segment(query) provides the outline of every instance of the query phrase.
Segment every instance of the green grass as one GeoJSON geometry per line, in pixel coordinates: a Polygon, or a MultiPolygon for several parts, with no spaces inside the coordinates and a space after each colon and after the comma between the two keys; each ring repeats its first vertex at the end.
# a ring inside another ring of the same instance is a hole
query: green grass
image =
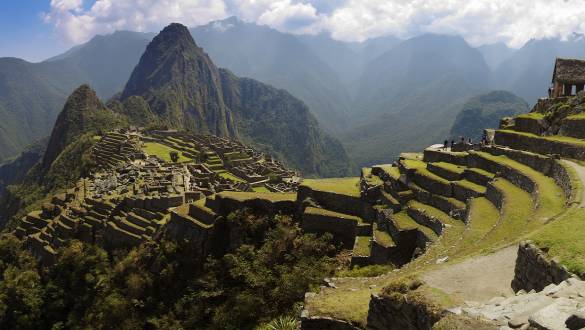
{"type": "Polygon", "coordinates": [[[457,248],[459,254],[466,254],[473,253],[476,248],[477,243],[483,239],[494,227],[498,222],[500,218],[499,210],[488,200],[484,197],[478,197],[480,198],[475,198],[470,201],[469,215],[467,225],[461,241],[458,245],[457,248]]]}
{"type": "Polygon", "coordinates": [[[391,164],[385,164],[381,165],[378,165],[372,166],[381,169],[384,173],[388,174],[390,177],[396,180],[398,180],[400,176],[400,172],[398,168],[399,167],[394,166],[391,164]]]}
{"type": "Polygon", "coordinates": [[[242,202],[247,200],[256,199],[263,199],[271,202],[290,201],[296,201],[296,193],[276,193],[268,192],[270,193],[258,192],[243,192],[227,191],[223,191],[218,194],[219,196],[227,198],[231,198],[242,202]]]}
{"type": "Polygon", "coordinates": [[[451,163],[443,162],[435,162],[437,163],[432,163],[432,165],[443,169],[450,172],[458,174],[462,174],[466,168],[467,167],[456,165],[451,163]]]}
{"type": "Polygon", "coordinates": [[[319,191],[328,192],[355,197],[360,197],[360,187],[359,185],[360,181],[360,177],[351,177],[347,178],[339,178],[317,179],[304,179],[301,183],[302,186],[306,186],[312,190],[319,191]]]}
{"type": "Polygon", "coordinates": [[[314,215],[318,215],[332,217],[342,219],[350,220],[354,220],[358,222],[358,223],[362,223],[364,221],[359,217],[355,216],[336,212],[321,208],[313,207],[307,207],[304,212],[306,214],[314,215]]]}
{"type": "Polygon", "coordinates": [[[264,186],[260,186],[258,187],[254,187],[252,188],[254,192],[263,193],[272,193],[264,186]]]}
{"type": "Polygon", "coordinates": [[[453,225],[456,222],[460,222],[442,211],[432,206],[425,204],[419,202],[415,200],[413,200],[408,203],[408,207],[422,211],[426,214],[431,216],[437,219],[441,222],[445,224],[453,225]]]}
{"type": "Polygon", "coordinates": [[[467,180],[459,180],[461,181],[456,181],[453,183],[461,186],[474,191],[478,193],[483,194],[486,192],[486,187],[472,182],[467,180]]]}
{"type": "Polygon", "coordinates": [[[410,169],[414,169],[417,173],[426,177],[431,180],[439,182],[447,185],[451,182],[429,171],[426,167],[426,163],[422,161],[416,160],[407,159],[402,161],[405,168],[410,169]]]}
{"type": "Polygon", "coordinates": [[[167,162],[171,163],[172,161],[170,157],[170,152],[173,151],[177,152],[179,156],[178,162],[187,162],[192,160],[184,156],[183,156],[182,152],[178,150],[162,144],[154,142],[145,142],[144,145],[143,150],[149,155],[155,156],[167,162]]]}
{"type": "Polygon", "coordinates": [[[473,172],[485,177],[494,178],[495,176],[495,174],[479,168],[467,168],[467,171],[473,172]]]}
{"type": "Polygon", "coordinates": [[[531,195],[504,179],[498,178],[492,184],[504,194],[504,204],[501,211],[501,217],[495,228],[487,233],[485,238],[481,242],[481,248],[490,248],[517,242],[522,234],[531,228],[530,224],[537,224],[537,221],[532,222],[534,211],[534,206],[531,195]]]}
{"type": "Polygon", "coordinates": [[[562,189],[555,183],[554,179],[546,176],[530,167],[515,161],[505,156],[496,156],[482,152],[477,152],[477,154],[484,158],[504,165],[524,174],[536,183],[538,190],[537,202],[539,210],[536,215],[537,216],[542,219],[550,218],[562,212],[565,208],[565,198],[562,189]]]}
{"type": "Polygon", "coordinates": [[[437,240],[437,234],[433,230],[428,227],[419,224],[406,213],[406,211],[401,211],[391,216],[399,230],[410,230],[417,229],[422,232],[431,240],[437,240]]]}
{"type": "Polygon", "coordinates": [[[353,255],[360,256],[370,256],[371,247],[370,236],[357,236],[353,251],[353,255]]]}
{"type": "Polygon", "coordinates": [[[233,173],[229,172],[222,172],[224,173],[219,173],[219,176],[226,179],[229,179],[236,182],[241,182],[245,183],[246,181],[234,175],[233,173]]]}
{"type": "Polygon", "coordinates": [[[383,182],[381,178],[372,174],[372,168],[366,167],[361,169],[362,176],[367,183],[371,186],[383,185],[383,182]]]}
{"type": "Polygon", "coordinates": [[[373,277],[385,274],[395,269],[394,265],[387,264],[381,265],[383,264],[377,264],[373,265],[369,265],[361,267],[356,265],[350,269],[345,269],[341,270],[336,273],[336,277],[373,277]]]}
{"type": "Polygon", "coordinates": [[[515,117],[517,118],[521,118],[536,119],[542,119],[546,116],[545,115],[541,113],[532,112],[530,113],[521,114],[515,117]]]}
{"type": "Polygon", "coordinates": [[[529,133],[510,130],[499,130],[506,133],[521,135],[527,137],[535,139],[541,139],[556,142],[564,143],[572,145],[578,147],[585,147],[585,140],[583,140],[566,136],[557,135],[551,136],[541,136],[529,133]]]}
{"type": "Polygon", "coordinates": [[[391,237],[386,231],[375,229],[373,233],[376,242],[385,247],[390,247],[395,246],[393,239],[391,237]]]}
{"type": "Polygon", "coordinates": [[[548,248],[548,255],[555,258],[572,272],[580,274],[585,272],[585,242],[583,236],[585,225],[585,209],[576,207],[573,207],[562,216],[533,233],[527,237],[532,240],[540,247],[544,247],[548,248]]]}

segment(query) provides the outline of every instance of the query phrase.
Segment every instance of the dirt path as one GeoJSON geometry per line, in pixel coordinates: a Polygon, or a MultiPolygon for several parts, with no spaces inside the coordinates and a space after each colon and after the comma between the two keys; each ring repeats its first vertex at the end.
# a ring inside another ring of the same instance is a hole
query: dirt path
{"type": "MultiPolygon", "coordinates": [[[[566,160],[561,160],[566,164],[567,164],[573,168],[577,173],[583,185],[585,186],[585,167],[579,164],[572,161],[566,160]]],[[[580,207],[585,207],[585,193],[583,193],[581,198],[580,207]]]]}
{"type": "Polygon", "coordinates": [[[421,278],[430,285],[440,289],[449,294],[454,295],[461,299],[468,301],[486,302],[497,296],[510,296],[515,294],[511,288],[511,282],[514,276],[514,270],[518,247],[514,245],[488,255],[473,257],[455,264],[450,264],[447,262],[444,266],[426,273],[421,278]]]}

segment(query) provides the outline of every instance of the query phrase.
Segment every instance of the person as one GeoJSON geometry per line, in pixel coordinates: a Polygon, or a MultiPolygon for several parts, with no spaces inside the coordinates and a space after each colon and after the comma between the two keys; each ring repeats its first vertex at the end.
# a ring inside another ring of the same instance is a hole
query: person
{"type": "Polygon", "coordinates": [[[470,137],[468,140],[469,145],[470,144],[472,144],[472,140],[470,137]]]}
{"type": "Polygon", "coordinates": [[[444,149],[447,149],[448,147],[448,140],[444,140],[444,149]]]}
{"type": "Polygon", "coordinates": [[[455,143],[454,139],[452,139],[451,142],[451,147],[452,149],[455,143]]]}
{"type": "Polygon", "coordinates": [[[548,97],[551,98],[552,96],[552,90],[550,86],[548,89],[548,97]]]}

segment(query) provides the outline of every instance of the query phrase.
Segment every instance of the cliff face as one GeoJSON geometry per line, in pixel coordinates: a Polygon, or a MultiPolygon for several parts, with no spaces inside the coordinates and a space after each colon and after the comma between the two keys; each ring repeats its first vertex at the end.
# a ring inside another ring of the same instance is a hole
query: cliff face
{"type": "Polygon", "coordinates": [[[225,136],[237,136],[236,128],[232,121],[230,111],[224,104],[218,70],[206,53],[196,45],[188,30],[185,26],[175,23],[168,26],[159,33],[148,46],[131,76],[122,94],[122,100],[134,95],[142,96],[149,104],[153,112],[166,124],[172,127],[225,136]]]}
{"type": "Polygon", "coordinates": [[[187,28],[179,24],[174,23],[165,28],[149,45],[131,76],[120,98],[126,104],[132,97],[139,96],[145,100],[157,121],[172,128],[239,138],[252,145],[277,156],[307,175],[340,176],[348,174],[350,167],[347,155],[341,144],[323,131],[305,104],[287,92],[251,79],[238,78],[229,71],[217,68],[206,53],[196,45],[187,28]]]}
{"type": "Polygon", "coordinates": [[[77,138],[86,133],[97,132],[102,129],[110,129],[121,120],[100,101],[94,90],[87,85],[82,85],[73,92],[69,97],[63,109],[57,118],[56,122],[51,134],[42,162],[42,169],[47,170],[65,148],[77,138]]]}

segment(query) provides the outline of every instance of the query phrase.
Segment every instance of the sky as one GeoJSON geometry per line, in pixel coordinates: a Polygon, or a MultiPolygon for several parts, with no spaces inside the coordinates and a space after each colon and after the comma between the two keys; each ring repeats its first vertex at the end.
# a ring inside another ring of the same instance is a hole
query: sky
{"type": "Polygon", "coordinates": [[[503,42],[510,47],[519,48],[530,39],[553,38],[565,38],[575,33],[585,33],[585,0],[0,0],[0,57],[11,56],[33,61],[38,61],[60,53],[73,46],[87,41],[97,34],[107,34],[119,30],[156,32],[171,22],[178,22],[190,26],[205,24],[211,21],[236,16],[245,21],[267,25],[281,31],[299,34],[329,33],[335,39],[349,41],[362,41],[370,38],[388,35],[406,38],[425,33],[458,34],[474,46],[503,42]]]}

